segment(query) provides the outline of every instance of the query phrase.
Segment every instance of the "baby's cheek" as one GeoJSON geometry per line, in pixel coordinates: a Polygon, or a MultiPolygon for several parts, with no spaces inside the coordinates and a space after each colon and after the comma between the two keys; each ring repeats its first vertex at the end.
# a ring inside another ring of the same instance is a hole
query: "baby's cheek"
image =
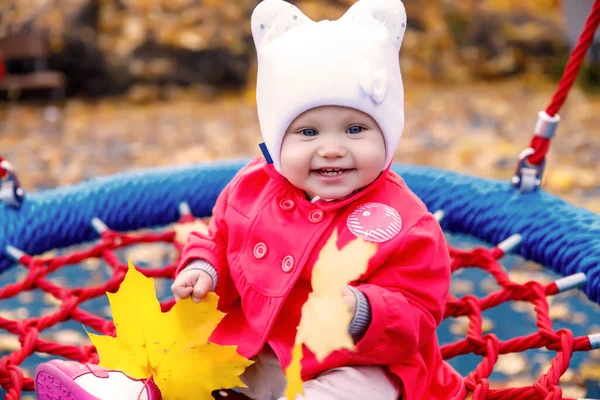
{"type": "Polygon", "coordinates": [[[371,150],[363,152],[361,159],[361,166],[364,172],[369,175],[374,174],[379,174],[384,167],[385,159],[385,153],[381,153],[372,149],[368,149],[371,150]]]}
{"type": "MultiPolygon", "coordinates": [[[[291,150],[287,152],[285,158],[282,157],[282,169],[284,165],[287,167],[287,172],[291,175],[298,176],[305,175],[309,170],[310,165],[309,160],[298,151],[291,150]]],[[[283,169],[285,173],[286,169],[283,169]]]]}
{"type": "Polygon", "coordinates": [[[294,162],[289,162],[284,166],[282,163],[282,168],[283,176],[294,186],[299,188],[303,190],[307,190],[310,182],[310,171],[306,165],[302,163],[294,162]]]}

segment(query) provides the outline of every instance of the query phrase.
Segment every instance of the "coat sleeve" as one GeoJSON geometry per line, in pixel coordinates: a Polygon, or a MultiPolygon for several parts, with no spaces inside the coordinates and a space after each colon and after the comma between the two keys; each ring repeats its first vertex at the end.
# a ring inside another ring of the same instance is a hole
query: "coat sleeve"
{"type": "Polygon", "coordinates": [[[215,268],[217,275],[217,284],[215,290],[219,297],[219,308],[223,310],[227,305],[233,303],[239,296],[229,272],[227,257],[228,229],[226,221],[226,216],[229,194],[236,182],[235,178],[226,186],[220,194],[212,211],[212,216],[209,223],[207,233],[193,232],[188,236],[188,243],[183,250],[181,260],[176,272],[178,273],[195,260],[203,260],[207,262],[215,268]]]}
{"type": "Polygon", "coordinates": [[[450,260],[447,245],[440,227],[431,214],[427,214],[406,234],[401,245],[389,256],[387,260],[366,279],[365,283],[356,286],[367,298],[371,307],[371,322],[364,336],[357,344],[352,356],[362,361],[380,364],[392,364],[409,358],[415,354],[423,344],[434,339],[435,331],[442,320],[450,282],[450,260]]]}

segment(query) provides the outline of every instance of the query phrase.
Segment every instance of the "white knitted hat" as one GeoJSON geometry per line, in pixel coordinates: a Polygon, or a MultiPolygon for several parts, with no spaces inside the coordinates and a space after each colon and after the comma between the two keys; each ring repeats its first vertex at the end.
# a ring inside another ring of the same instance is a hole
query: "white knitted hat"
{"type": "Polygon", "coordinates": [[[404,94],[398,55],[406,28],[406,12],[401,0],[359,0],[339,20],[315,22],[308,18],[295,6],[282,0],[264,0],[255,8],[250,22],[258,57],[257,106],[260,126],[266,147],[276,169],[281,173],[280,150],[284,134],[291,123],[301,113],[318,106],[335,105],[355,108],[372,116],[384,134],[386,147],[385,169],[391,161],[404,127],[404,94]]]}

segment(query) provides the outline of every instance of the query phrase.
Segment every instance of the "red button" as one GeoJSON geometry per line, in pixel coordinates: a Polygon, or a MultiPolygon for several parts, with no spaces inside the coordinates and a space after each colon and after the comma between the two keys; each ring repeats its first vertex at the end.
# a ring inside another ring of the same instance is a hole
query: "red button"
{"type": "Polygon", "coordinates": [[[289,199],[282,199],[279,204],[281,209],[288,211],[293,210],[295,207],[295,203],[293,200],[289,199]]]}
{"type": "Polygon", "coordinates": [[[324,213],[320,210],[315,210],[311,212],[309,216],[309,221],[314,223],[318,223],[319,222],[323,219],[324,215],[324,213]]]}
{"type": "Polygon", "coordinates": [[[257,259],[261,259],[266,255],[267,251],[267,246],[262,242],[260,242],[256,244],[253,250],[253,254],[257,259]]]}
{"type": "Polygon", "coordinates": [[[294,266],[294,259],[292,256],[288,255],[282,261],[282,269],[284,272],[288,272],[291,271],[294,266]]]}

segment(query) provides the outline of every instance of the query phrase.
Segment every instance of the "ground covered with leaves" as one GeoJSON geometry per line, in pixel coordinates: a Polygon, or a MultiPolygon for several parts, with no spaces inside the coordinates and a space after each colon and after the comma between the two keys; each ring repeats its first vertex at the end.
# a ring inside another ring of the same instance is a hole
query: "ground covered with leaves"
{"type": "MultiPolygon", "coordinates": [[[[85,93],[91,95],[122,92],[135,84],[146,83],[210,84],[220,86],[240,87],[253,78],[254,50],[249,24],[250,16],[258,0],[217,1],[171,0],[3,0],[0,4],[0,37],[25,30],[46,32],[53,50],[49,66],[67,74],[69,93],[85,93]]],[[[432,0],[404,0],[408,17],[407,31],[402,48],[402,65],[405,76],[411,79],[440,82],[466,82],[475,79],[495,79],[530,72],[556,76],[568,55],[568,43],[563,28],[565,24],[560,2],[556,0],[468,0],[454,1],[432,0]]],[[[306,15],[315,20],[338,19],[355,0],[292,0],[306,15]]]]}

